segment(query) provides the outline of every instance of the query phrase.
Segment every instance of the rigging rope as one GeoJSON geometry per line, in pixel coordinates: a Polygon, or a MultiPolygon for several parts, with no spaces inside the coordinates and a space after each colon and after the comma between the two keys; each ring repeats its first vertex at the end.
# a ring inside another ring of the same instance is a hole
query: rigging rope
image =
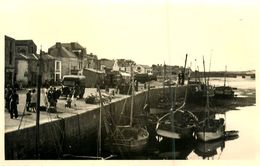
{"type": "MultiPolygon", "coordinates": [[[[24,115],[25,117],[26,104],[25,105],[22,116],[19,123],[18,130],[20,130],[21,124],[23,120],[24,115]]],[[[25,123],[24,124],[25,126],[25,123]]]]}

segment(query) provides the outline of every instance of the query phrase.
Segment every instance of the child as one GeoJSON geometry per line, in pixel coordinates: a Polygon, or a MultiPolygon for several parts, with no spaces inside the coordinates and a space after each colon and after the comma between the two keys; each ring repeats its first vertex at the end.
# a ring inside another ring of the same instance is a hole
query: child
{"type": "Polygon", "coordinates": [[[65,108],[71,108],[71,101],[72,103],[71,95],[69,95],[65,104],[65,108]]]}

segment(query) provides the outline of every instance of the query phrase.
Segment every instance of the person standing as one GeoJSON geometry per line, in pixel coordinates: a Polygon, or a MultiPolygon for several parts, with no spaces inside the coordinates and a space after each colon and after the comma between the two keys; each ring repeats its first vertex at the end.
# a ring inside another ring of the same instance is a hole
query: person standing
{"type": "Polygon", "coordinates": [[[47,109],[48,105],[48,100],[47,96],[48,92],[47,86],[46,86],[42,88],[41,91],[41,96],[43,100],[41,101],[43,101],[42,105],[47,109]]]}
{"type": "Polygon", "coordinates": [[[78,93],[77,88],[76,86],[75,86],[72,91],[72,99],[71,97],[72,102],[71,102],[74,107],[76,108],[76,102],[78,93]]]}
{"type": "Polygon", "coordinates": [[[17,104],[19,104],[19,95],[17,94],[15,89],[14,88],[10,97],[10,112],[9,110],[10,114],[10,118],[13,119],[13,115],[16,117],[14,118],[18,118],[18,115],[17,104]]]}
{"type": "Polygon", "coordinates": [[[31,100],[31,104],[32,112],[36,112],[36,106],[37,98],[37,94],[35,89],[32,90],[31,100]]]}
{"type": "Polygon", "coordinates": [[[49,103],[48,108],[56,106],[55,105],[54,94],[53,87],[50,87],[50,88],[47,94],[48,102],[49,103]]]}
{"type": "Polygon", "coordinates": [[[10,97],[12,93],[12,89],[11,89],[10,85],[6,85],[8,86],[5,88],[5,106],[8,111],[9,113],[10,111],[10,97]]]}
{"type": "Polygon", "coordinates": [[[31,98],[31,90],[29,90],[26,94],[26,109],[29,113],[30,110],[31,98]]]}

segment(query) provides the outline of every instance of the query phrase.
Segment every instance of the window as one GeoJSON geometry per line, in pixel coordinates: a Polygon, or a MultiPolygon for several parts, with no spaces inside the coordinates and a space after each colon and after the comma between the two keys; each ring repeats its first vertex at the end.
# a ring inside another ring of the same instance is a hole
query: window
{"type": "Polygon", "coordinates": [[[61,62],[60,61],[56,61],[55,70],[59,72],[61,68],[61,62]]]}
{"type": "Polygon", "coordinates": [[[9,53],[8,51],[9,55],[9,65],[12,65],[13,58],[12,49],[12,43],[10,40],[8,44],[9,46],[9,53]]]}
{"type": "Polygon", "coordinates": [[[12,65],[13,55],[11,49],[9,52],[9,64],[12,65]]]}

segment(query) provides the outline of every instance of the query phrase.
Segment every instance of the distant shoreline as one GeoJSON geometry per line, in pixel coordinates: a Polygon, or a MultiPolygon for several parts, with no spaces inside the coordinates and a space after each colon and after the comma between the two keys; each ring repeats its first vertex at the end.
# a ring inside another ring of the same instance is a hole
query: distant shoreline
{"type": "Polygon", "coordinates": [[[251,70],[253,71],[240,71],[232,72],[218,71],[204,72],[206,73],[202,72],[192,72],[191,77],[191,78],[200,77],[230,77],[234,78],[239,77],[246,77],[255,78],[255,70],[251,70]]]}

